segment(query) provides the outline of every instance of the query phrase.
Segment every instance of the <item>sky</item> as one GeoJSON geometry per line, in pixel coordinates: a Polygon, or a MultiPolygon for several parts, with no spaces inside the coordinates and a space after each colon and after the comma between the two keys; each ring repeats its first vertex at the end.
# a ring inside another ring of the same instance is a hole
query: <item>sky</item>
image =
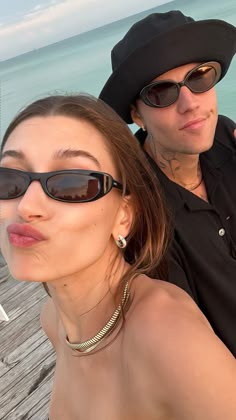
{"type": "Polygon", "coordinates": [[[2,61],[29,51],[35,49],[42,47],[103,25],[168,2],[172,0],[6,0],[0,0],[0,61],[2,61]]]}

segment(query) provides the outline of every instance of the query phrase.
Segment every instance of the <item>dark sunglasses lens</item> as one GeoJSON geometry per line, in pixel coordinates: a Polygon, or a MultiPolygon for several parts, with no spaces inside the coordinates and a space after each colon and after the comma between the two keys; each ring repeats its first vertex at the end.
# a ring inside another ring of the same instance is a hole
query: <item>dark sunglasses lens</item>
{"type": "Polygon", "coordinates": [[[16,198],[20,196],[26,191],[28,184],[26,179],[22,176],[21,175],[14,172],[8,171],[10,172],[1,172],[0,175],[0,199],[7,199],[16,198]]]}
{"type": "Polygon", "coordinates": [[[211,66],[207,65],[203,65],[190,73],[186,81],[186,85],[192,92],[197,93],[202,93],[207,91],[208,90],[212,87],[213,87],[216,81],[217,75],[215,68],[211,66]]]}
{"type": "Polygon", "coordinates": [[[147,88],[145,92],[145,96],[147,100],[148,103],[152,105],[158,107],[164,107],[170,105],[176,101],[178,97],[178,86],[171,82],[159,82],[156,84],[154,84],[147,88]]]}
{"type": "Polygon", "coordinates": [[[99,194],[100,190],[100,184],[99,179],[92,176],[79,174],[60,174],[52,176],[48,179],[47,184],[47,188],[51,196],[59,200],[67,202],[79,202],[88,201],[93,199],[99,194]]]}

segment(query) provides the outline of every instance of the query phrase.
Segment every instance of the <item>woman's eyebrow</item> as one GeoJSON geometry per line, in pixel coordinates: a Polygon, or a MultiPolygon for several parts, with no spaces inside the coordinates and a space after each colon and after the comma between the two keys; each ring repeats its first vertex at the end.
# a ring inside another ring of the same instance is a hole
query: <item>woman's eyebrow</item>
{"type": "MultiPolygon", "coordinates": [[[[93,155],[88,152],[83,150],[71,149],[60,149],[54,153],[52,158],[55,159],[62,159],[78,157],[83,157],[91,159],[100,169],[100,164],[98,160],[93,155]]],[[[25,160],[26,160],[26,156],[25,155],[22,151],[10,150],[6,150],[6,151],[0,153],[0,160],[1,160],[6,157],[12,157],[16,159],[25,160]]]]}
{"type": "Polygon", "coordinates": [[[56,151],[53,156],[54,159],[61,159],[77,157],[83,157],[91,159],[100,169],[100,164],[96,157],[91,154],[88,152],[83,150],[73,149],[61,149],[57,151],[56,151]]]}

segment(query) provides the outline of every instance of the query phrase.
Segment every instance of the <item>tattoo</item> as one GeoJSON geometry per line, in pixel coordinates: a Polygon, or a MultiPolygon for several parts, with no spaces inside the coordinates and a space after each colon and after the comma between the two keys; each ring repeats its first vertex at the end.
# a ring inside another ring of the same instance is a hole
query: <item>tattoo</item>
{"type": "Polygon", "coordinates": [[[175,172],[177,172],[180,168],[180,163],[176,157],[176,153],[165,150],[167,151],[160,152],[157,147],[157,145],[152,134],[148,133],[146,140],[147,141],[149,146],[148,150],[150,155],[156,162],[160,168],[164,171],[170,171],[172,177],[175,179],[175,172]]]}
{"type": "Polygon", "coordinates": [[[146,150],[154,160],[167,177],[175,182],[184,188],[190,191],[197,190],[201,185],[203,179],[200,165],[199,161],[196,161],[196,167],[190,170],[186,173],[180,157],[179,153],[175,151],[163,150],[163,148],[158,147],[158,142],[155,141],[155,139],[151,133],[148,133],[146,140],[146,150]],[[189,182],[192,177],[193,181],[189,182]]]}
{"type": "Polygon", "coordinates": [[[173,178],[176,179],[176,171],[177,173],[180,169],[180,163],[178,159],[176,157],[176,153],[167,151],[166,152],[162,152],[157,159],[158,166],[163,170],[169,170],[173,178]]]}

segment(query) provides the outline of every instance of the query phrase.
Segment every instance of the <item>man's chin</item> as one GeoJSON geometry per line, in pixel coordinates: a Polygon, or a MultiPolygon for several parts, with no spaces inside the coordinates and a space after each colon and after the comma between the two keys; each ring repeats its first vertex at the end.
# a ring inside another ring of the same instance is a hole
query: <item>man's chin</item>
{"type": "Polygon", "coordinates": [[[208,141],[200,141],[198,144],[196,141],[196,144],[188,145],[186,148],[186,144],[179,153],[181,153],[187,155],[187,154],[192,155],[198,155],[202,153],[206,152],[211,149],[212,145],[213,147],[213,142],[214,140],[209,141],[209,139],[206,140],[208,141]]]}

